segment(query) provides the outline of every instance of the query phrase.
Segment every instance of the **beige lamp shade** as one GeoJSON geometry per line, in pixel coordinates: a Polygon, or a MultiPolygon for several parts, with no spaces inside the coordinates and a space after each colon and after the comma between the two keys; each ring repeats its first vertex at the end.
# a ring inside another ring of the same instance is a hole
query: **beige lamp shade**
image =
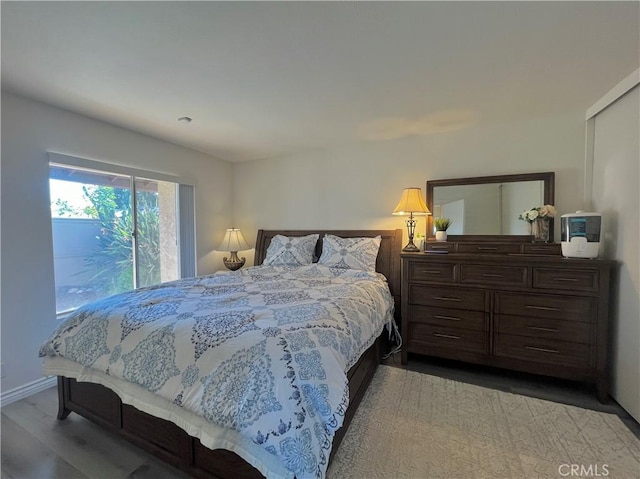
{"type": "Polygon", "coordinates": [[[233,228],[227,230],[224,238],[217,249],[217,250],[222,251],[235,252],[250,249],[249,245],[245,241],[239,229],[233,228]]]}
{"type": "Polygon", "coordinates": [[[426,205],[422,197],[421,188],[417,187],[410,187],[404,189],[400,200],[392,214],[397,215],[429,215],[431,214],[426,205]]]}

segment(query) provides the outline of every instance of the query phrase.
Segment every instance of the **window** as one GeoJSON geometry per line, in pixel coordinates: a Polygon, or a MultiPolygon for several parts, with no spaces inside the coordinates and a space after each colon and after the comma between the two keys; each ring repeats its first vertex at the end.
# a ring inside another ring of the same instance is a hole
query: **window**
{"type": "Polygon", "coordinates": [[[50,187],[56,291],[56,309],[58,314],[68,312],[96,299],[140,287],[147,286],[195,275],[195,258],[193,212],[193,187],[172,178],[50,153],[50,159],[74,160],[65,164],[52,161],[50,165],[50,187]]]}

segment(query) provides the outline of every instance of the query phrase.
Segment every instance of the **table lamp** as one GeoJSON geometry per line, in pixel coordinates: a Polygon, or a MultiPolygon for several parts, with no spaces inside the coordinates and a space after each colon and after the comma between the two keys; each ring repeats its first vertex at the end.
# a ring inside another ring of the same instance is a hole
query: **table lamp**
{"type": "Polygon", "coordinates": [[[415,231],[416,221],[413,215],[431,215],[422,197],[421,188],[417,187],[404,188],[400,201],[396,207],[392,214],[397,215],[409,215],[409,219],[406,221],[408,233],[409,242],[402,250],[406,252],[416,252],[420,251],[413,241],[415,231]]]}
{"type": "Polygon", "coordinates": [[[220,244],[217,250],[222,251],[229,251],[231,255],[229,258],[225,257],[223,259],[224,264],[230,271],[235,271],[239,269],[245,264],[246,258],[238,258],[237,251],[250,249],[249,245],[245,241],[239,229],[233,228],[227,230],[223,240],[220,244]]]}

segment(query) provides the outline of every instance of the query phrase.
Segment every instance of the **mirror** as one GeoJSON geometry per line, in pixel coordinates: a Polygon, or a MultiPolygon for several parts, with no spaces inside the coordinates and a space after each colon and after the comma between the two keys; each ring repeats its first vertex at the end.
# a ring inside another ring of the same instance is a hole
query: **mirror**
{"type": "MultiPolygon", "coordinates": [[[[529,240],[528,222],[517,219],[518,215],[525,210],[546,204],[554,204],[554,172],[462,178],[426,181],[426,203],[432,215],[427,217],[427,238],[434,235],[433,218],[446,217],[453,220],[447,232],[451,241],[475,240],[479,239],[525,241],[529,240]]],[[[551,222],[550,238],[553,238],[553,222],[551,222]]]]}

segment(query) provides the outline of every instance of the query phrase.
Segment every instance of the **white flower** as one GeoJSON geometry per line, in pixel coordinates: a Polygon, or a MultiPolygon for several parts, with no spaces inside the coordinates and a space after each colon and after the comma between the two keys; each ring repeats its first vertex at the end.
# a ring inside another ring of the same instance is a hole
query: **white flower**
{"type": "Polygon", "coordinates": [[[557,213],[555,207],[552,205],[544,205],[539,207],[535,207],[525,211],[518,215],[518,219],[530,222],[530,223],[534,221],[537,217],[544,218],[550,218],[555,217],[557,213]]]}

